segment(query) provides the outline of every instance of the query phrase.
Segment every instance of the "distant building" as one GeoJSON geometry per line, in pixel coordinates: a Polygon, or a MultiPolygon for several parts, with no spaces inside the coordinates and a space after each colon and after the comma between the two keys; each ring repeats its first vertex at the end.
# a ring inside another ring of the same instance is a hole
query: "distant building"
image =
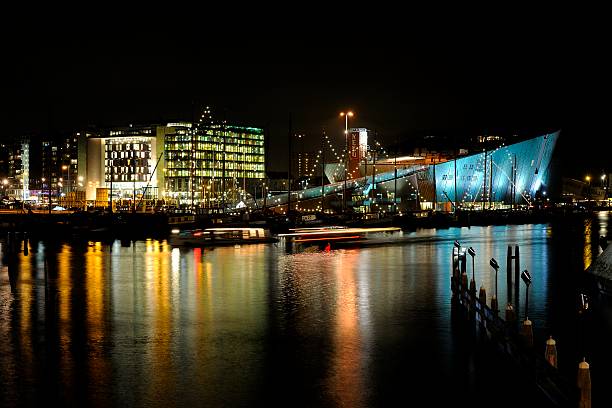
{"type": "Polygon", "coordinates": [[[297,152],[295,155],[295,161],[296,175],[297,179],[300,179],[313,176],[320,172],[318,157],[319,156],[317,152],[297,152]]]}
{"type": "Polygon", "coordinates": [[[30,199],[29,185],[30,177],[30,141],[29,137],[23,137],[7,144],[7,163],[8,167],[6,188],[8,196],[16,199],[25,201],[30,199]]]}
{"type": "Polygon", "coordinates": [[[86,174],[87,162],[87,139],[95,136],[95,133],[88,131],[76,131],[69,134],[57,137],[43,139],[40,143],[41,147],[40,153],[41,157],[41,164],[40,175],[35,179],[36,186],[43,191],[51,189],[52,195],[84,190],[85,189],[84,182],[86,174]]]}

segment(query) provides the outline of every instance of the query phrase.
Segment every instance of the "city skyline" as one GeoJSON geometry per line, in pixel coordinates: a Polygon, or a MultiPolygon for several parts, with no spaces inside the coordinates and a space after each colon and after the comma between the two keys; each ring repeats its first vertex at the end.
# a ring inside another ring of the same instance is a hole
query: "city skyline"
{"type": "MultiPolygon", "coordinates": [[[[312,138],[324,131],[341,145],[344,122],[337,116],[342,110],[351,109],[356,113],[350,125],[375,130],[383,144],[403,143],[423,134],[471,136],[490,134],[531,136],[561,130],[557,154],[562,161],[572,160],[565,170],[574,176],[604,168],[609,163],[605,152],[597,147],[602,135],[603,110],[591,97],[600,67],[574,61],[572,50],[566,50],[562,38],[538,37],[529,47],[522,41],[503,41],[498,48],[488,48],[484,44],[465,46],[451,42],[435,47],[435,42],[420,44],[412,40],[397,38],[385,47],[359,41],[340,47],[307,42],[246,40],[238,45],[213,45],[208,53],[192,53],[190,43],[176,43],[170,38],[129,36],[121,41],[111,38],[68,37],[58,42],[17,43],[8,49],[14,56],[4,112],[7,116],[3,139],[31,134],[75,130],[92,124],[102,127],[165,122],[195,118],[204,106],[210,106],[229,121],[266,128],[272,156],[286,153],[290,114],[293,133],[301,132],[312,138]]],[[[285,168],[275,161],[269,169],[281,171],[285,168]]]]}

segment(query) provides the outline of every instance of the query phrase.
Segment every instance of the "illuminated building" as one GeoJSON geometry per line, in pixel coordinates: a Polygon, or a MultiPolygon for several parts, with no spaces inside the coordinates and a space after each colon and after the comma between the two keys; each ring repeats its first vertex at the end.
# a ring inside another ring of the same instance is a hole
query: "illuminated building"
{"type": "Polygon", "coordinates": [[[157,161],[159,152],[163,150],[163,137],[166,127],[153,125],[141,126],[132,126],[128,127],[114,128],[108,131],[104,136],[94,135],[88,138],[87,151],[87,175],[85,179],[87,200],[100,200],[100,195],[104,194],[100,189],[112,190],[112,199],[130,200],[144,196],[153,198],[157,196],[158,178],[161,173],[153,170],[157,161]]]}
{"type": "MultiPolygon", "coordinates": [[[[500,145],[489,150],[484,149],[478,153],[452,158],[442,155],[408,156],[398,157],[396,166],[394,157],[386,156],[375,172],[361,165],[359,176],[351,179],[348,183],[351,201],[350,206],[356,211],[395,211],[435,209],[441,211],[452,211],[456,209],[473,209],[477,210],[498,209],[532,205],[538,192],[546,188],[550,172],[550,162],[560,132],[555,132],[508,145],[500,145]]],[[[326,165],[326,174],[331,183],[326,185],[324,190],[325,196],[342,194],[342,161],[326,165]]],[[[304,207],[307,200],[315,201],[323,195],[320,187],[298,191],[304,207]]],[[[287,195],[281,194],[269,200],[279,206],[287,203],[287,195]]]]}
{"type": "Polygon", "coordinates": [[[296,156],[295,161],[297,168],[297,177],[298,179],[312,176],[317,174],[319,169],[317,167],[318,163],[316,159],[318,157],[316,152],[299,152],[294,156],[296,156]]]}
{"type": "Polygon", "coordinates": [[[181,204],[190,204],[206,206],[217,206],[224,202],[237,202],[245,199],[247,191],[251,191],[257,181],[265,177],[265,153],[263,129],[260,128],[218,124],[210,124],[193,126],[187,122],[173,126],[168,125],[170,130],[165,135],[164,175],[165,185],[165,196],[181,204]]]}
{"type": "Polygon", "coordinates": [[[87,151],[87,200],[103,201],[112,192],[113,200],[163,199],[172,204],[184,204],[204,206],[218,206],[221,202],[236,203],[246,198],[246,191],[265,175],[264,131],[259,128],[220,124],[194,125],[190,122],[177,122],[164,125],[133,126],[110,129],[105,135],[89,137],[87,151]]]}
{"type": "Polygon", "coordinates": [[[30,199],[29,185],[30,173],[30,141],[28,137],[24,137],[8,144],[8,153],[7,157],[8,169],[8,186],[7,195],[16,199],[25,201],[30,199]]]}
{"type": "Polygon", "coordinates": [[[45,139],[41,143],[41,177],[36,180],[39,187],[44,190],[50,187],[53,192],[60,190],[65,193],[71,192],[79,190],[84,190],[83,181],[86,175],[87,161],[86,163],[87,143],[88,139],[97,135],[88,131],[76,131],[62,137],[45,139]],[[60,189],[58,183],[63,184],[60,189]],[[45,183],[41,182],[44,177],[45,183]]]}

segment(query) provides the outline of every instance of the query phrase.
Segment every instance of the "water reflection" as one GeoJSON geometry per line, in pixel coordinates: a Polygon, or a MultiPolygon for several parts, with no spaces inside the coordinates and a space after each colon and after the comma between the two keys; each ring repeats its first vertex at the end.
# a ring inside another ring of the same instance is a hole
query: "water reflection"
{"type": "MultiPolygon", "coordinates": [[[[67,244],[32,243],[29,255],[9,254],[2,242],[2,274],[0,278],[0,332],[2,336],[0,374],[5,385],[0,406],[55,401],[68,405],[92,405],[162,406],[173,405],[252,406],[260,403],[317,406],[379,406],[398,398],[409,402],[410,396],[432,390],[427,376],[434,375],[461,399],[474,397],[486,375],[479,372],[475,357],[461,352],[465,345],[455,341],[450,316],[450,254],[454,239],[476,250],[476,283],[487,289],[489,300],[494,290],[494,274],[487,262],[494,256],[502,266],[498,277],[500,306],[506,301],[505,257],[507,245],[521,245],[521,269],[528,269],[534,279],[530,295],[530,314],[540,338],[556,332],[566,323],[554,305],[567,303],[572,291],[563,289],[569,273],[583,270],[594,227],[583,223],[579,235],[545,225],[500,226],[418,231],[404,234],[410,241],[404,245],[341,250],[324,253],[288,253],[281,247],[262,245],[209,249],[174,249],[164,241],[67,244]],[[574,260],[566,249],[567,237],[574,237],[574,248],[584,248],[574,260]],[[426,370],[414,381],[415,366],[426,370]]],[[[443,401],[446,395],[433,393],[432,402],[443,401]]]]}

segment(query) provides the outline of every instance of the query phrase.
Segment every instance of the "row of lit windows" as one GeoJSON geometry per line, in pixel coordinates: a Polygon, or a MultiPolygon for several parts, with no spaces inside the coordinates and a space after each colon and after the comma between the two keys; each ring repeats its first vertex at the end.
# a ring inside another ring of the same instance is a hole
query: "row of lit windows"
{"type": "MultiPolygon", "coordinates": [[[[192,178],[187,176],[177,177],[170,179],[166,179],[166,185],[172,188],[176,188],[179,184],[179,183],[186,187],[190,185],[192,178]]],[[[193,179],[197,187],[203,185],[205,180],[209,181],[205,183],[208,185],[211,179],[221,180],[221,176],[218,174],[213,175],[211,174],[199,174],[193,179]]],[[[249,172],[244,175],[244,178],[251,179],[261,179],[265,178],[265,172],[249,172]]],[[[225,180],[230,180],[234,178],[240,179],[243,178],[242,173],[235,175],[227,175],[225,180]]]]}
{"type": "Polygon", "coordinates": [[[152,146],[148,143],[111,143],[105,143],[105,151],[128,151],[132,150],[141,151],[150,151],[152,146]]]}
{"type": "MultiPolygon", "coordinates": [[[[209,129],[197,131],[195,135],[194,135],[189,131],[183,129],[179,129],[175,134],[169,133],[165,135],[166,138],[175,136],[176,135],[186,135],[198,137],[223,137],[224,135],[222,131],[209,129]]],[[[246,139],[263,140],[264,136],[263,134],[255,134],[251,133],[241,132],[226,131],[225,136],[226,138],[230,137],[235,138],[246,139]]]]}
{"type": "Polygon", "coordinates": [[[251,145],[264,145],[263,139],[256,139],[258,140],[250,139],[245,139],[226,137],[225,140],[221,137],[199,136],[193,137],[193,139],[191,135],[180,135],[165,139],[165,144],[166,146],[170,145],[174,143],[191,143],[193,142],[201,144],[202,143],[211,143],[219,145],[226,144],[251,145]]]}
{"type": "MultiPolygon", "coordinates": [[[[167,149],[165,153],[166,153],[166,157],[191,157],[195,152],[196,158],[205,157],[213,157],[209,155],[219,152],[220,153],[224,151],[221,149],[200,149],[193,152],[188,148],[177,148],[173,149],[167,149]]],[[[233,146],[226,146],[226,152],[237,153],[242,155],[247,154],[264,156],[264,147],[244,147],[244,146],[237,148],[233,146]]]]}
{"type": "Polygon", "coordinates": [[[107,174],[111,173],[116,174],[131,174],[135,172],[138,174],[149,174],[149,167],[147,166],[141,167],[143,166],[136,166],[135,168],[130,166],[113,166],[111,167],[106,167],[105,172],[107,174]]]}
{"type": "MultiPolygon", "coordinates": [[[[241,154],[225,153],[225,162],[233,161],[242,162],[264,162],[266,158],[262,155],[250,154],[241,154]]],[[[183,161],[192,162],[193,155],[189,152],[166,152],[166,162],[175,161],[183,161]]],[[[195,155],[195,161],[213,161],[211,160],[219,161],[224,161],[223,153],[203,152],[197,152],[195,155]]]]}
{"type": "MultiPolygon", "coordinates": [[[[140,174],[114,174],[113,177],[113,181],[120,182],[129,182],[127,181],[134,182],[132,181],[140,182],[144,182],[148,181],[148,175],[140,174]]],[[[109,173],[105,175],[105,179],[106,183],[111,181],[109,173]]]]}
{"type": "MultiPolygon", "coordinates": [[[[187,168],[216,168],[220,169],[223,168],[223,162],[201,161],[196,162],[194,167],[192,162],[190,161],[173,160],[166,163],[166,169],[187,168]]],[[[234,169],[234,168],[255,169],[262,168],[264,164],[263,160],[259,162],[232,162],[226,161],[225,168],[229,168],[234,169]]]]}
{"type": "Polygon", "coordinates": [[[112,167],[125,166],[129,167],[140,166],[148,166],[150,160],[137,158],[138,159],[129,159],[125,158],[123,159],[120,158],[116,159],[105,159],[105,167],[112,167]]]}
{"type": "Polygon", "coordinates": [[[105,158],[109,159],[126,158],[133,158],[133,157],[146,159],[150,158],[150,151],[107,151],[105,154],[105,158]]]}
{"type": "MultiPolygon", "coordinates": [[[[264,143],[251,144],[237,143],[239,144],[225,143],[225,151],[258,151],[263,154],[264,143]],[[260,150],[255,150],[259,148],[260,150]]],[[[192,143],[189,141],[173,141],[165,144],[165,151],[182,150],[192,150],[192,143]]],[[[195,142],[195,151],[212,151],[223,150],[223,143],[201,142],[195,142]]]]}
{"type": "Polygon", "coordinates": [[[134,130],[125,130],[127,131],[122,130],[114,131],[110,131],[110,136],[129,135],[150,134],[154,133],[152,129],[136,129],[134,130]]]}
{"type": "MultiPolygon", "coordinates": [[[[225,174],[226,178],[234,177],[259,178],[263,178],[264,171],[263,167],[258,169],[254,169],[250,171],[234,170],[226,170],[225,174]]],[[[221,178],[223,174],[222,170],[218,169],[215,170],[211,169],[197,169],[194,173],[194,177],[214,177],[221,178]]],[[[191,170],[187,169],[178,170],[176,169],[166,171],[166,178],[171,179],[183,177],[191,177],[191,170]]]]}

